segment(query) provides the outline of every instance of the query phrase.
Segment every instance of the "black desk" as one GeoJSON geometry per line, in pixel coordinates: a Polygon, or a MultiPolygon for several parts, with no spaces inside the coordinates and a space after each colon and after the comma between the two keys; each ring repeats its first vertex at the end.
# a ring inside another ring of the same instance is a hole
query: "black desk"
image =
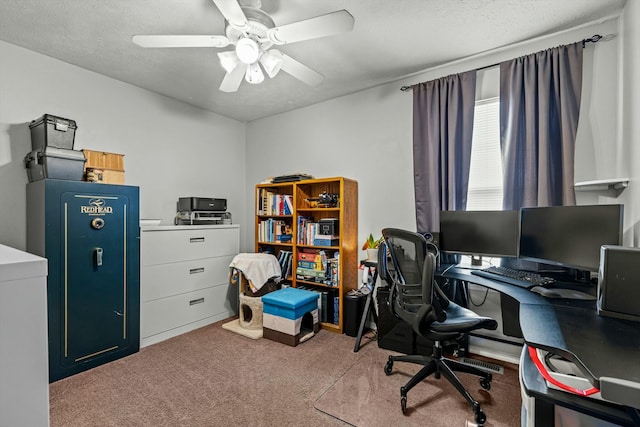
{"type": "Polygon", "coordinates": [[[531,360],[525,344],[520,361],[520,379],[525,390],[536,402],[534,410],[536,424],[545,427],[554,425],[554,405],[558,404],[562,406],[578,412],[588,414],[619,425],[632,427],[640,425],[640,412],[630,407],[584,397],[568,393],[550,388],[531,360]]]}
{"type": "MultiPolygon", "coordinates": [[[[529,346],[545,350],[563,357],[575,364],[594,387],[600,389],[600,379],[605,377],[618,378],[640,384],[640,323],[608,317],[599,316],[596,311],[595,301],[552,299],[547,299],[523,288],[473,275],[469,270],[443,265],[439,270],[440,276],[451,279],[457,279],[492,289],[510,296],[519,302],[519,319],[525,343],[529,346]]],[[[598,406],[599,402],[592,399],[552,390],[551,396],[555,399],[571,397],[583,402],[588,407],[598,406]]],[[[532,390],[540,396],[544,395],[547,391],[533,386],[532,390]]],[[[637,395],[637,389],[629,389],[630,395],[637,395]]],[[[635,413],[640,406],[639,398],[635,413]]],[[[603,391],[603,398],[608,398],[603,391]]],[[[631,408],[621,405],[626,410],[631,408]]]]}

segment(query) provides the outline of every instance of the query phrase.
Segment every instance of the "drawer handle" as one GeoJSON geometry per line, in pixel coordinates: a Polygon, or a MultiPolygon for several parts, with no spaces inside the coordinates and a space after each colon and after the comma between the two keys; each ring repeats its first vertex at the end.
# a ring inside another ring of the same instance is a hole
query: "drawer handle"
{"type": "Polygon", "coordinates": [[[199,267],[201,268],[194,268],[189,270],[190,274],[192,274],[201,273],[205,271],[204,267],[199,267]]]}
{"type": "Polygon", "coordinates": [[[190,243],[194,243],[203,242],[205,241],[205,238],[203,237],[198,237],[194,238],[190,238],[190,243]]]}
{"type": "Polygon", "coordinates": [[[204,302],[204,297],[200,298],[189,301],[189,304],[190,306],[202,303],[204,302]]]}

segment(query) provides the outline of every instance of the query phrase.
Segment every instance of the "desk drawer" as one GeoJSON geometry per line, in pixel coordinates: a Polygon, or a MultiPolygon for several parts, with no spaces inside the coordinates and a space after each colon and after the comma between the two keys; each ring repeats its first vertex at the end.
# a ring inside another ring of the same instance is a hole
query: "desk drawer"
{"type": "Polygon", "coordinates": [[[227,292],[229,286],[225,284],[174,296],[142,303],[141,312],[141,337],[145,338],[160,333],[228,311],[227,292]]]}
{"type": "Polygon", "coordinates": [[[154,300],[210,287],[216,285],[227,284],[229,280],[229,265],[233,259],[232,255],[221,257],[147,266],[143,267],[141,271],[141,297],[143,302],[154,300]]]}
{"type": "Polygon", "coordinates": [[[195,228],[197,229],[157,230],[142,231],[142,249],[141,262],[143,266],[207,258],[228,255],[236,255],[239,251],[239,228],[227,228],[211,229],[195,228]]]}

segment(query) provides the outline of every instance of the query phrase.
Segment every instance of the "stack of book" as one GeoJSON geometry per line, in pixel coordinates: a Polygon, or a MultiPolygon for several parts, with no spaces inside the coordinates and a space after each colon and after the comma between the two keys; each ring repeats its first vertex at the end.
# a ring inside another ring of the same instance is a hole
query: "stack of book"
{"type": "Polygon", "coordinates": [[[293,211],[293,196],[288,194],[281,194],[275,193],[264,188],[259,188],[257,191],[257,196],[256,200],[258,201],[257,211],[257,215],[292,215],[293,211]]]}
{"type": "Polygon", "coordinates": [[[263,242],[274,242],[287,243],[292,241],[292,233],[290,225],[283,220],[274,219],[273,217],[259,222],[258,229],[258,241],[263,242]]]}
{"type": "Polygon", "coordinates": [[[298,232],[297,239],[297,244],[330,247],[339,245],[339,236],[336,234],[321,234],[321,228],[320,223],[315,221],[313,218],[300,215],[297,219],[297,228],[298,232]]]}
{"type": "Polygon", "coordinates": [[[307,248],[303,248],[298,253],[298,257],[296,271],[296,279],[312,282],[324,283],[326,276],[326,271],[327,259],[324,251],[319,251],[307,248]]]}
{"type": "Polygon", "coordinates": [[[313,245],[313,239],[315,235],[318,225],[313,218],[308,217],[300,215],[297,219],[297,243],[304,245],[313,245]]]}

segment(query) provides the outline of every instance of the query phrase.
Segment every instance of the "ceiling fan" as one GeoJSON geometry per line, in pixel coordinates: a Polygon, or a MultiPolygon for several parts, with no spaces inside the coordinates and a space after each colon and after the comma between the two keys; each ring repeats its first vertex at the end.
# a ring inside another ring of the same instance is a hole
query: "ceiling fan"
{"type": "Polygon", "coordinates": [[[236,49],[218,53],[221,65],[227,72],[218,90],[226,92],[236,92],[244,78],[248,83],[259,84],[265,79],[260,64],[271,79],[281,70],[312,86],[320,84],[324,78],[321,74],[294,59],[277,49],[270,49],[275,45],[283,45],[352,31],[354,24],[354,18],[347,10],[341,10],[277,27],[271,17],[261,9],[261,0],[242,1],[241,5],[238,0],[212,0],[225,18],[225,35],[134,35],[132,41],[139,46],[147,48],[198,47],[224,48],[232,44],[236,49]]]}

